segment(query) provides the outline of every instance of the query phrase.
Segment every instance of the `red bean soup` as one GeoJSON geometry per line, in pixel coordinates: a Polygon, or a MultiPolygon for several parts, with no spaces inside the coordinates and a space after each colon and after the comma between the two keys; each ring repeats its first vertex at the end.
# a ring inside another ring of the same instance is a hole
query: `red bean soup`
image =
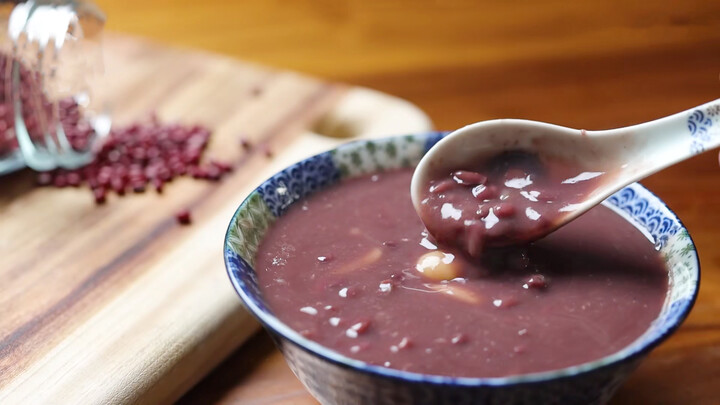
{"type": "MultiPolygon", "coordinates": [[[[608,207],[599,206],[542,239],[527,245],[502,247],[469,252],[463,244],[445,243],[440,246],[427,230],[412,206],[409,191],[412,169],[404,169],[345,180],[294,204],[268,231],[259,249],[255,266],[267,304],[281,320],[306,337],[347,356],[380,366],[434,375],[473,377],[497,377],[553,370],[592,361],[620,350],[639,337],[659,314],[668,289],[668,272],[650,239],[608,207]]],[[[494,169],[483,172],[455,173],[434,183],[433,199],[445,193],[464,208],[472,198],[485,215],[470,219],[480,220],[493,212],[508,233],[526,226],[505,211],[524,215],[529,206],[543,216],[544,211],[521,193],[513,184],[535,180],[542,184],[547,180],[516,168],[514,173],[494,169]],[[481,202],[506,193],[505,188],[513,189],[509,198],[487,204],[481,202]],[[490,193],[478,203],[475,194],[490,193]]],[[[502,156],[503,162],[520,160],[523,164],[535,164],[527,155],[502,156]]],[[[547,197],[542,192],[530,194],[539,202],[547,197]]],[[[561,169],[544,167],[545,173],[557,173],[561,169]]],[[[461,231],[453,235],[469,242],[461,231]]],[[[582,187],[571,192],[583,193],[582,187]]]]}

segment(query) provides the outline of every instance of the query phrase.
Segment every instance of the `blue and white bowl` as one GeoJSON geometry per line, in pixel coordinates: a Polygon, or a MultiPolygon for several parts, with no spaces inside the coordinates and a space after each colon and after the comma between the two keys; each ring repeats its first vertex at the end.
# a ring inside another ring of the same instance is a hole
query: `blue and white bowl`
{"type": "Polygon", "coordinates": [[[695,247],[687,231],[674,213],[656,196],[639,184],[635,183],[621,190],[603,202],[653,237],[667,264],[671,282],[671,287],[661,312],[646,332],[630,345],[615,353],[588,363],[553,371],[498,378],[458,378],[412,373],[368,364],[345,356],[305,338],[278,319],[266,305],[253,268],[256,251],[269,226],[295,202],[316,191],[343,179],[374,172],[416,165],[429,148],[446,134],[435,132],[423,134],[353,142],[294,164],[265,181],[244,200],[232,218],[225,238],[224,255],[229,277],[246,307],[269,331],[293,371],[310,392],[323,404],[556,404],[604,404],[645,356],[679,327],[693,306],[699,286],[700,269],[695,247]]]}

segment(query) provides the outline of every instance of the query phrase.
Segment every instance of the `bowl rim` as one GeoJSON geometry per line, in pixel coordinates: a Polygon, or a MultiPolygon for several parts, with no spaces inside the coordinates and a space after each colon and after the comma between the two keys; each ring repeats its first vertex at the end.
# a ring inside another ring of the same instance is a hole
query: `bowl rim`
{"type": "MultiPolygon", "coordinates": [[[[231,255],[240,256],[231,249],[229,242],[230,231],[243,207],[250,197],[267,181],[273,178],[287,169],[329,152],[325,151],[305,158],[281,169],[263,181],[247,195],[239,205],[231,218],[224,237],[223,253],[226,272],[243,305],[254,318],[260,322],[265,329],[300,348],[308,353],[337,366],[380,377],[416,383],[424,383],[470,387],[494,387],[545,382],[584,374],[615,365],[628,362],[643,356],[663,342],[682,325],[696,302],[699,291],[701,271],[699,258],[694,240],[677,214],[660,198],[637,181],[626,187],[638,187],[663,206],[679,226],[678,232],[684,231],[695,252],[692,268],[695,279],[693,292],[681,312],[670,326],[640,345],[637,341],[642,335],[629,344],[606,356],[577,365],[553,370],[500,377],[455,377],[404,371],[371,364],[341,354],[316,342],[304,337],[287,325],[274,315],[259,307],[246,291],[247,286],[235,277],[232,270],[231,255]],[[637,344],[636,351],[627,349],[637,344]]],[[[397,138],[408,135],[400,135],[370,140],[356,140],[339,145],[331,150],[351,144],[370,141],[375,142],[397,138]]],[[[420,137],[438,134],[436,130],[411,135],[420,137]]],[[[254,271],[253,266],[247,265],[254,271]]],[[[655,318],[654,322],[661,318],[655,318]]]]}

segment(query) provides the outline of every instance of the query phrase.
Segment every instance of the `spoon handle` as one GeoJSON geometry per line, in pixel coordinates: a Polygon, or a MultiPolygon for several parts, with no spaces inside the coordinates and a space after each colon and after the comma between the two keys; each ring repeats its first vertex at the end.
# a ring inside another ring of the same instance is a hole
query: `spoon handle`
{"type": "Polygon", "coordinates": [[[720,146],[720,99],[693,108],[658,120],[633,126],[606,131],[597,131],[595,135],[617,142],[623,142],[625,146],[620,160],[624,165],[626,172],[624,177],[627,182],[630,178],[634,181],[645,177],[667,167],[698,154],[720,146]]]}

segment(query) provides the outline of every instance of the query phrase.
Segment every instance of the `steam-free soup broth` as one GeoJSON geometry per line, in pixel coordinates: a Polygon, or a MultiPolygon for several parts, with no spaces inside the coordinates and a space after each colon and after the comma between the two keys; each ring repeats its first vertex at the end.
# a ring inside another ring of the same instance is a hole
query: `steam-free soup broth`
{"type": "Polygon", "coordinates": [[[545,371],[585,363],[616,352],[640,336],[658,315],[668,289],[668,273],[651,240],[608,207],[598,206],[576,220],[531,245],[486,250],[478,257],[470,256],[457,247],[439,247],[429,235],[412,207],[408,190],[413,170],[405,169],[346,180],[293,205],[269,230],[259,249],[255,266],[261,288],[272,311],[284,322],[304,336],[349,357],[390,368],[445,376],[494,377],[545,371]]]}

